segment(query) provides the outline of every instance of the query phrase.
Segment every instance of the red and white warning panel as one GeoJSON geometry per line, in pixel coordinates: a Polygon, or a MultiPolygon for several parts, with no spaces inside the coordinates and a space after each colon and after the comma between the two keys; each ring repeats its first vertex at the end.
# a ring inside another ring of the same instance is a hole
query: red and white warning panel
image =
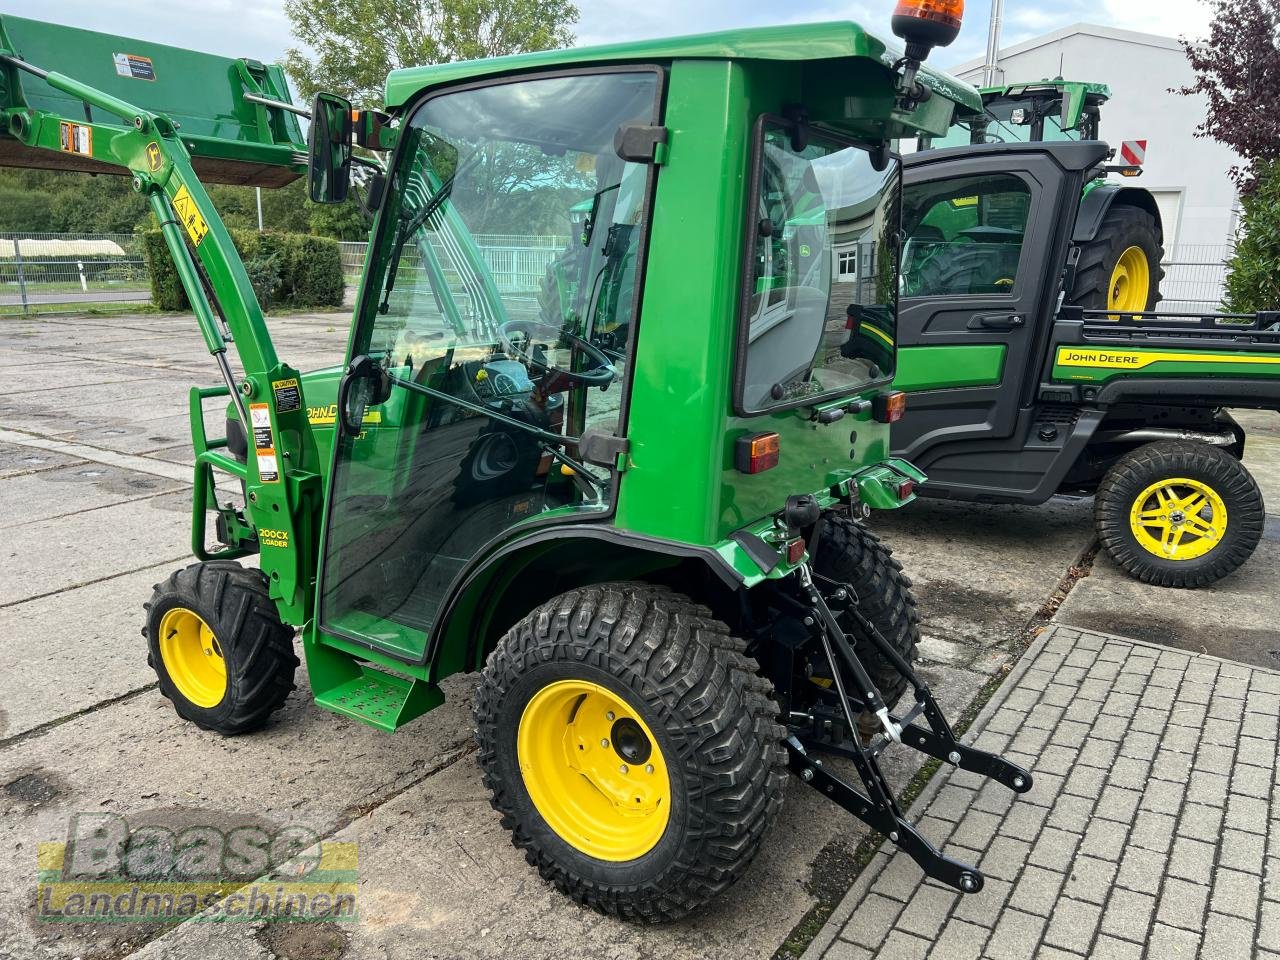
{"type": "Polygon", "coordinates": [[[1121,142],[1120,153],[1121,160],[1125,163],[1132,166],[1140,166],[1144,163],[1147,146],[1147,140],[1129,140],[1121,142]]]}

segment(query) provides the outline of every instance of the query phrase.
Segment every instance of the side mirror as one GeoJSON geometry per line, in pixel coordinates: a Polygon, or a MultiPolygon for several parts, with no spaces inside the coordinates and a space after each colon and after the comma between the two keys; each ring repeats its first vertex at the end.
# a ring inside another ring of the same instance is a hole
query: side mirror
{"type": "Polygon", "coordinates": [[[339,203],[346,199],[349,193],[353,136],[352,109],[349,100],[328,93],[318,93],[314,99],[309,136],[309,194],[312,201],[318,203],[339,203]]]}
{"type": "Polygon", "coordinates": [[[337,399],[337,417],[341,430],[353,437],[357,437],[362,433],[364,416],[368,407],[384,402],[389,398],[392,385],[385,371],[378,362],[367,354],[353,358],[339,384],[337,399]]]}

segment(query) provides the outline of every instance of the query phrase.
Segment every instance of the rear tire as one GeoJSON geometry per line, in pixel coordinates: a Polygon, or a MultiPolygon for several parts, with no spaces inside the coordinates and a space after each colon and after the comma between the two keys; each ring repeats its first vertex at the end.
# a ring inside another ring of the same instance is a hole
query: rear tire
{"type": "Polygon", "coordinates": [[[1143,446],[1125,455],[1110,468],[1100,485],[1095,498],[1095,523],[1101,545],[1116,563],[1141,581],[1159,586],[1188,588],[1208,585],[1232,573],[1251,556],[1261,537],[1265,516],[1262,494],[1246,468],[1237,459],[1209,444],[1185,441],[1160,441],[1143,446]]]}
{"type": "Polygon", "coordinates": [[[149,644],[148,664],[156,671],[161,694],[172,701],[177,714],[202,728],[232,736],[262,727],[273,712],[281,707],[294,687],[293,676],[299,661],[293,649],[293,629],[281,622],[275,602],[270,598],[267,580],[260,570],[245,568],[233,561],[210,561],[189,565],[155,586],[151,600],[145,604],[146,622],[142,632],[149,644]]]}
{"type": "Polygon", "coordinates": [[[509,630],[489,658],[474,704],[480,765],[502,823],[530,864],[567,896],[601,912],[630,920],[657,922],[679,918],[728,888],[746,869],[781,807],[786,778],[784,735],[770,685],[725,624],[682,595],[642,583],[618,583],[572,590],[540,606],[509,630]],[[643,749],[627,755],[621,733],[610,736],[607,724],[625,721],[643,749]],[[559,708],[550,699],[563,690],[569,691],[559,708]],[[629,806],[633,791],[640,808],[629,806]]]}
{"type": "Polygon", "coordinates": [[[1105,215],[1095,237],[1082,247],[1074,284],[1067,298],[1067,303],[1091,310],[1124,310],[1151,311],[1162,298],[1158,287],[1165,273],[1160,266],[1164,251],[1160,241],[1155,218],[1148,212],[1136,206],[1111,206],[1105,215]],[[1136,249],[1145,261],[1147,278],[1145,297],[1137,290],[1132,272],[1117,270],[1127,252],[1136,249]]]}
{"type": "MultiPolygon", "coordinates": [[[[919,638],[919,617],[909,578],[903,573],[901,564],[873,532],[845,516],[828,511],[824,519],[821,540],[812,565],[815,573],[850,586],[858,599],[861,612],[908,662],[914,659],[919,638]]],[[[907,688],[907,680],[883,655],[848,614],[842,614],[841,627],[856,638],[855,652],[877,687],[887,706],[893,708],[907,688]]]]}

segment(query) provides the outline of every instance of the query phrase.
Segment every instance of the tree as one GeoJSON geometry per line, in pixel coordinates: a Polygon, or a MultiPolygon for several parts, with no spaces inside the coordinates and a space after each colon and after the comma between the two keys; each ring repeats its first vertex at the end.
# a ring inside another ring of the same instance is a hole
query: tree
{"type": "Polygon", "coordinates": [[[1231,176],[1247,193],[1260,166],[1280,159],[1280,113],[1274,106],[1280,99],[1280,53],[1275,40],[1276,26],[1280,21],[1280,0],[1206,0],[1215,12],[1207,41],[1183,41],[1188,60],[1196,73],[1195,82],[1176,91],[1184,95],[1203,95],[1207,102],[1207,116],[1197,128],[1197,136],[1213,138],[1233,149],[1247,162],[1243,167],[1232,167],[1231,176]]]}
{"type": "Polygon", "coordinates": [[[369,107],[381,105],[385,78],[392,69],[527,52],[571,45],[573,38],[570,28],[578,19],[578,10],[570,0],[285,0],[285,10],[300,46],[287,50],[285,67],[305,100],[322,88],[348,96],[359,105],[369,107]]]}
{"type": "Polygon", "coordinates": [[[1273,161],[1256,165],[1252,188],[1241,196],[1241,221],[1235,248],[1228,263],[1225,303],[1229,311],[1246,313],[1280,309],[1280,162],[1273,161]]]}

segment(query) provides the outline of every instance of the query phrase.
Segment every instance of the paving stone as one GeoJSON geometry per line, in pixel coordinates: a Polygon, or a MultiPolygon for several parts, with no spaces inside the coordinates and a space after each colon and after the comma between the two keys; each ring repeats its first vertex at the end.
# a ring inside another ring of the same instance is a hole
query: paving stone
{"type": "Polygon", "coordinates": [[[1169,876],[1165,881],[1161,894],[1156,916],[1157,922],[1198,932],[1203,929],[1205,909],[1209,892],[1208,886],[1169,876]]]}
{"type": "Polygon", "coordinates": [[[1077,766],[1064,778],[1063,793],[1094,798],[1098,797],[1104,787],[1106,780],[1106,772],[1098,768],[1077,766]]]}
{"type": "Polygon", "coordinates": [[[1091,942],[1101,917],[1102,909],[1100,905],[1075,900],[1064,897],[1052,905],[1052,914],[1044,939],[1045,943],[1067,949],[1077,950],[1091,942]]]}
{"type": "Polygon", "coordinates": [[[1077,834],[1051,827],[1045,827],[1030,853],[1029,863],[1059,872],[1064,875],[1068,871],[1082,838],[1077,834]]]}
{"type": "Polygon", "coordinates": [[[1116,882],[1121,886],[1138,892],[1153,893],[1158,889],[1168,861],[1166,854],[1136,846],[1130,846],[1125,849],[1121,858],[1116,882]]]}
{"type": "Polygon", "coordinates": [[[1155,899],[1152,895],[1117,888],[1113,893],[1104,912],[1102,923],[1102,932],[1141,944],[1145,940],[1155,899]]]}
{"type": "Polygon", "coordinates": [[[1212,888],[1211,907],[1214,912],[1253,920],[1256,916],[1260,891],[1261,878],[1256,875],[1240,871],[1218,868],[1211,877],[1212,888]]]}
{"type": "Polygon", "coordinates": [[[1169,875],[1193,881],[1197,883],[1208,884],[1214,868],[1215,848],[1213,844],[1184,836],[1177,836],[1175,840],[1168,868],[1169,875]]]}
{"type": "Polygon", "coordinates": [[[1241,737],[1236,745],[1236,762],[1258,766],[1268,769],[1275,769],[1277,760],[1276,743],[1255,737],[1241,737]]]}
{"type": "Polygon", "coordinates": [[[984,850],[998,832],[1001,822],[1000,816],[980,810],[970,809],[955,826],[949,839],[951,843],[959,844],[972,849],[984,850]]]}
{"type": "Polygon", "coordinates": [[[1032,848],[1029,843],[1009,837],[997,836],[990,845],[980,864],[980,868],[985,875],[1011,881],[1015,879],[1026,862],[1032,848]]]}
{"type": "Polygon", "coordinates": [[[1195,803],[1189,803],[1184,806],[1176,828],[1179,835],[1211,843],[1216,841],[1221,832],[1223,813],[1221,807],[1195,803]]]}
{"type": "Polygon", "coordinates": [[[1153,758],[1159,746],[1160,740],[1156,735],[1132,730],[1121,741],[1120,753],[1125,756],[1148,760],[1153,758]]]}
{"type": "Polygon", "coordinates": [[[932,955],[940,960],[977,960],[982,954],[982,949],[991,933],[990,928],[954,919],[948,923],[935,943],[932,955]]]}
{"type": "Polygon", "coordinates": [[[1080,849],[1080,853],[1105,859],[1113,859],[1117,857],[1127,841],[1127,829],[1126,825],[1113,821],[1094,819],[1086,830],[1080,849]]]}
{"type": "Polygon", "coordinates": [[[1137,790],[1110,785],[1102,791],[1095,810],[1098,817],[1126,824],[1130,823],[1136,815],[1143,794],[1137,790]]]}
{"type": "Polygon", "coordinates": [[[1230,750],[1205,746],[1197,751],[1193,765],[1196,770],[1205,770],[1216,773],[1226,775],[1230,774],[1234,761],[1230,750]]]}
{"type": "Polygon", "coordinates": [[[1253,947],[1254,927],[1253,922],[1237,917],[1210,912],[1205,928],[1201,953],[1202,960],[1241,960],[1250,956],[1253,947]]]}
{"type": "Polygon", "coordinates": [[[1047,917],[1052,911],[1066,878],[1062,873],[1033,865],[1027,865],[1016,882],[1008,902],[1010,908],[1047,917]]]}
{"type": "MultiPolygon", "coordinates": [[[[946,785],[938,794],[928,808],[929,815],[954,822],[958,822],[968,810],[975,796],[973,791],[963,789],[953,785],[946,785]]],[[[1006,787],[999,787],[1009,793],[1006,787]]]]}
{"type": "Polygon", "coordinates": [[[992,876],[984,871],[986,879],[982,890],[977,894],[962,896],[956,904],[952,914],[953,918],[981,925],[990,930],[994,927],[996,920],[1012,892],[1013,886],[1012,882],[992,876]]]}
{"type": "Polygon", "coordinates": [[[883,942],[903,908],[903,904],[885,897],[869,894],[859,905],[841,932],[842,937],[858,945],[875,949],[883,942]]]}
{"type": "Polygon", "coordinates": [[[1142,955],[1142,947],[1136,943],[1132,943],[1106,935],[1102,935],[1098,938],[1091,956],[1091,960],[1138,960],[1142,955]]]}
{"type": "Polygon", "coordinates": [[[1143,848],[1162,852],[1167,851],[1170,847],[1176,822],[1173,816],[1148,810],[1139,810],[1130,835],[1130,843],[1143,848]]]}
{"type": "Polygon", "coordinates": [[[986,949],[986,956],[994,960],[1031,960],[1034,956],[1042,932],[1046,923],[1042,917],[1009,909],[1005,909],[1002,913],[986,949]]]}
{"type": "Polygon", "coordinates": [[[1162,741],[1161,749],[1157,754],[1150,767],[1150,776],[1156,779],[1172,781],[1185,785],[1189,779],[1192,769],[1192,759],[1190,755],[1166,749],[1162,741]]]}
{"type": "Polygon", "coordinates": [[[930,945],[929,941],[895,929],[889,935],[885,942],[876,954],[876,960],[924,960],[930,945]]]}
{"type": "Polygon", "coordinates": [[[1266,801],[1259,798],[1235,793],[1231,793],[1228,798],[1225,822],[1227,827],[1244,831],[1265,834],[1267,829],[1268,805],[1266,801]]]}
{"type": "Polygon", "coordinates": [[[918,890],[897,920],[896,929],[924,938],[930,941],[936,938],[952,906],[961,895],[953,890],[930,885],[923,885],[918,890]]]}
{"type": "Polygon", "coordinates": [[[1225,804],[1230,782],[1230,777],[1202,770],[1193,770],[1188,779],[1188,786],[1186,799],[1190,802],[1220,807],[1225,804]]]}
{"type": "Polygon", "coordinates": [[[1077,761],[1081,764],[1109,770],[1115,760],[1120,748],[1119,742],[1093,738],[1085,744],[1077,761]]]}
{"type": "Polygon", "coordinates": [[[911,858],[905,855],[893,856],[889,863],[880,873],[871,887],[873,893],[904,903],[908,902],[915,893],[923,878],[920,869],[911,858]]]}
{"type": "Polygon", "coordinates": [[[826,951],[822,954],[823,960],[873,960],[875,953],[865,948],[837,938],[828,947],[826,951]]]}
{"type": "Polygon", "coordinates": [[[1176,815],[1181,808],[1186,788],[1184,783],[1160,780],[1153,780],[1148,782],[1142,793],[1141,808],[1145,810],[1151,810],[1172,815],[1176,815]]]}
{"type": "Polygon", "coordinates": [[[1117,864],[1112,861],[1090,856],[1078,856],[1072,863],[1070,873],[1064,891],[1065,896],[1078,900],[1083,900],[1098,904],[1105,902],[1117,873],[1117,864]]]}
{"type": "MultiPolygon", "coordinates": [[[[1044,748],[1040,753],[1032,769],[1033,773],[1046,773],[1063,776],[1069,781],[1079,751],[1077,748],[1054,744],[1044,748]]],[[[1070,788],[1064,784],[1064,789],[1070,788]]]]}
{"type": "Polygon", "coordinates": [[[1157,923],[1153,928],[1148,947],[1150,956],[1159,960],[1194,960],[1197,956],[1200,944],[1200,937],[1198,933],[1157,923]]]}
{"type": "MultiPolygon", "coordinates": [[[[1220,840],[1219,865],[1230,868],[1261,875],[1263,871],[1263,865],[1265,842],[1262,836],[1242,831],[1225,830],[1220,840]]],[[[1273,825],[1272,830],[1277,830],[1273,825]]]]}

